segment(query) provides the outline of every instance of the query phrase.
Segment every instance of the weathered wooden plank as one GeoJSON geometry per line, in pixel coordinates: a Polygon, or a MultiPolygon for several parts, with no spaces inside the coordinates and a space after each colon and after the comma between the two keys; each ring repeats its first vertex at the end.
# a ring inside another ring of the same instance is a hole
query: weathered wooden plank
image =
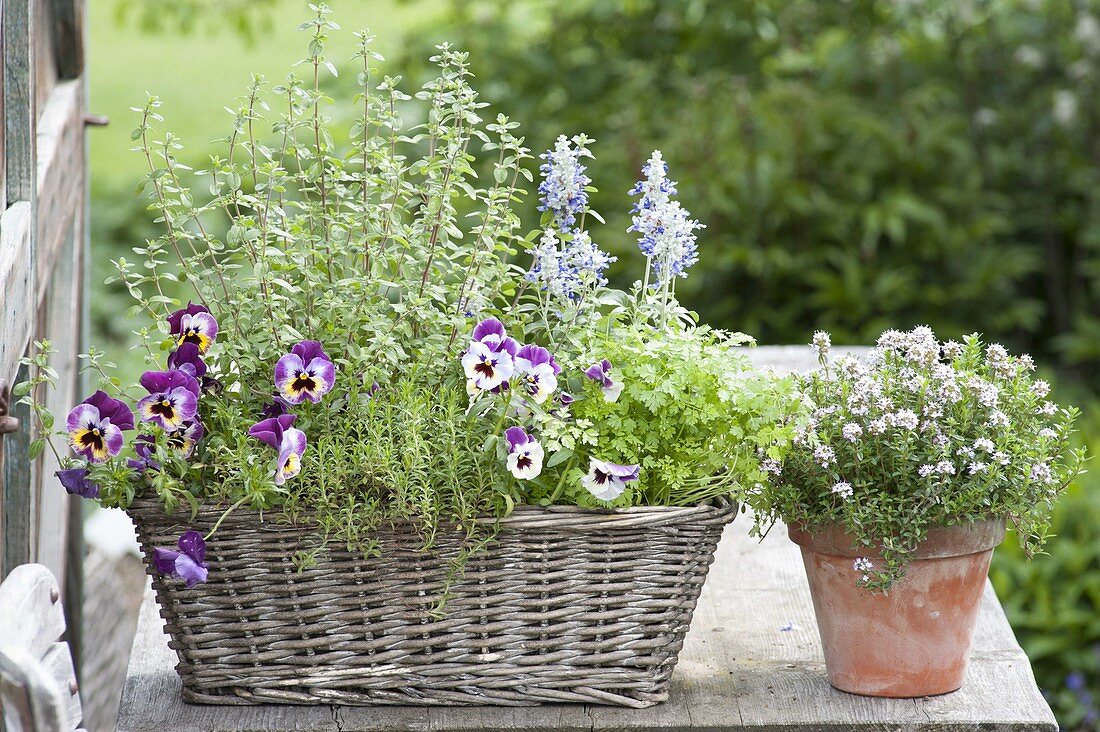
{"type": "Polygon", "coordinates": [[[42,660],[42,664],[49,673],[57,689],[61,690],[61,696],[65,702],[66,730],[76,729],[81,720],[81,700],[72,657],[68,643],[64,642],[56,642],[48,650],[42,660]]]}
{"type": "MultiPolygon", "coordinates": [[[[33,561],[33,552],[37,539],[37,525],[36,520],[37,500],[27,500],[37,476],[36,464],[26,458],[32,436],[26,425],[30,424],[31,415],[29,406],[16,404],[10,411],[20,422],[22,428],[0,438],[0,492],[4,509],[0,513],[0,580],[16,566],[33,561]]],[[[12,384],[26,379],[26,367],[20,367],[12,384]]]]}
{"type": "Polygon", "coordinates": [[[57,56],[57,69],[61,78],[70,79],[80,76],[84,66],[84,0],[51,0],[55,51],[57,56]]]}
{"type": "MultiPolygon", "coordinates": [[[[82,196],[84,189],[84,129],[82,121],[84,107],[83,80],[72,80],[57,85],[49,96],[38,122],[37,143],[37,235],[36,242],[37,292],[40,300],[50,282],[54,282],[63,287],[71,287],[70,283],[59,278],[54,269],[64,243],[71,238],[75,220],[82,214],[82,196]]],[[[75,330],[76,321],[70,321],[69,330],[75,330]]]]}
{"type": "Polygon", "coordinates": [[[0,699],[5,723],[9,732],[63,732],[69,728],[66,723],[65,701],[60,691],[53,684],[53,680],[38,660],[22,650],[17,648],[8,650],[0,649],[0,699]]]}
{"type": "Polygon", "coordinates": [[[0,310],[0,378],[14,385],[17,363],[25,351],[34,315],[34,279],[32,235],[33,222],[31,204],[25,200],[12,205],[0,215],[0,290],[3,294],[0,310]]]}
{"type": "Polygon", "coordinates": [[[64,633],[65,625],[58,584],[47,568],[36,564],[25,564],[13,569],[0,586],[0,649],[17,649],[28,653],[36,659],[42,658],[51,647],[64,633]]]}
{"type": "Polygon", "coordinates": [[[17,201],[33,201],[36,181],[35,156],[35,65],[33,51],[35,0],[6,0],[2,3],[3,21],[5,136],[6,192],[8,205],[17,201]]]}
{"type": "Polygon", "coordinates": [[[59,77],[54,35],[53,0],[34,0],[34,42],[33,47],[35,74],[34,73],[35,104],[36,114],[40,117],[43,113],[46,102],[59,77]]]}

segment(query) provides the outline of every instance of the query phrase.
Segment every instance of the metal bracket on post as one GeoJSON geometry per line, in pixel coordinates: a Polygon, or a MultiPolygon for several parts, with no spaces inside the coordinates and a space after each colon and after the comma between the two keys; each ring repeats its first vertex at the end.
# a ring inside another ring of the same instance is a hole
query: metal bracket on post
{"type": "Polygon", "coordinates": [[[6,381],[0,380],[0,435],[13,433],[19,430],[20,426],[20,422],[18,418],[9,416],[10,394],[9,384],[6,381]]]}

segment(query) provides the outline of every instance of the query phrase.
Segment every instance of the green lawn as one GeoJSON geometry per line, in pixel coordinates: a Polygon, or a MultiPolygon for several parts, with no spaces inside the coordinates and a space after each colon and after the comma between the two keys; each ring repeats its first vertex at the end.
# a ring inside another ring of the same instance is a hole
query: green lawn
{"type": "MultiPolygon", "coordinates": [[[[90,110],[111,118],[111,125],[91,133],[91,173],[93,181],[122,178],[136,183],[143,171],[143,161],[131,151],[130,131],[136,126],[136,116],[129,108],[142,105],[148,93],[162,97],[166,124],[194,151],[226,133],[229,119],[224,109],[246,90],[253,72],[264,74],[273,83],[285,78],[293,63],[305,55],[308,34],[295,30],[298,24],[312,15],[305,1],[277,0],[268,28],[261,29],[251,44],[230,29],[213,32],[203,26],[190,33],[145,33],[132,22],[120,26],[115,0],[93,0],[89,7],[89,44],[90,110]]],[[[351,55],[355,41],[351,31],[368,28],[378,36],[377,49],[385,55],[398,47],[403,29],[431,19],[433,2],[397,2],[393,0],[332,1],[332,17],[342,28],[331,37],[329,57],[338,67],[351,55]]]]}

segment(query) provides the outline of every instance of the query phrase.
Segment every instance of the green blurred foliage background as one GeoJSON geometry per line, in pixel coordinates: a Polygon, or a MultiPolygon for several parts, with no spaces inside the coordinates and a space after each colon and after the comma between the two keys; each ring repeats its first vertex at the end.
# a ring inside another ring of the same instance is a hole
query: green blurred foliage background
{"type": "MultiPolygon", "coordinates": [[[[611,275],[623,286],[642,269],[630,234],[627,191],[652,148],[662,148],[687,208],[709,227],[700,236],[701,262],[676,293],[707,322],[752,333],[763,343],[805,343],[816,327],[831,330],[837,343],[867,343],[885,328],[929,324],[944,338],[976,331],[1034,356],[1052,373],[1062,398],[1083,403],[1082,440],[1100,446],[1100,226],[1100,0],[569,0],[347,0],[334,2],[335,20],[349,32],[333,36],[334,61],[351,55],[351,30],[369,27],[378,34],[387,73],[404,73],[412,85],[426,78],[431,47],[444,40],[468,50],[485,98],[522,123],[530,146],[540,152],[559,134],[585,132],[596,139],[591,174],[600,191],[592,200],[608,222],[591,233],[620,259],[611,275]]],[[[130,106],[142,104],[147,91],[163,97],[169,125],[187,144],[183,160],[202,167],[206,142],[227,134],[231,108],[255,71],[280,82],[305,48],[294,28],[308,13],[305,3],[286,0],[102,0],[90,3],[92,109],[112,116],[112,127],[92,134],[93,281],[100,282],[110,273],[109,259],[125,254],[154,230],[134,192],[143,161],[129,150],[130,106]]],[[[991,578],[1064,728],[1100,730],[1100,479],[1087,474],[1062,502],[1049,554],[1027,564],[1009,541],[996,554],[991,578]]],[[[100,286],[92,299],[96,341],[112,343],[123,364],[130,324],[118,317],[128,304],[120,292],[100,286]]],[[[334,80],[331,95],[351,98],[353,77],[334,80]]]]}

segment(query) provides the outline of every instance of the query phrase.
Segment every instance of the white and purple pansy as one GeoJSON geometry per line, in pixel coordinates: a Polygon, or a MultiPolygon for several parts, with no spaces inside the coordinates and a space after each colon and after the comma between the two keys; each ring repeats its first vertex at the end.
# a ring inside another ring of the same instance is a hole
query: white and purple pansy
{"type": "Polygon", "coordinates": [[[500,387],[510,379],[514,372],[514,361],[512,355],[506,350],[494,350],[491,346],[479,341],[473,341],[461,360],[467,380],[467,392],[472,395],[500,387]]]}
{"type": "Polygon", "coordinates": [[[549,351],[537,345],[526,345],[519,349],[514,359],[515,373],[521,377],[525,391],[536,403],[541,404],[557,389],[557,374],[560,370],[549,351]]]}
{"type": "Polygon", "coordinates": [[[610,372],[612,368],[611,362],[607,359],[603,359],[599,362],[594,364],[583,372],[590,379],[599,383],[605,399],[609,402],[615,402],[619,397],[623,388],[622,382],[616,382],[610,378],[610,372]]]}
{"type": "Polygon", "coordinates": [[[290,353],[281,357],[276,365],[274,375],[275,385],[280,397],[293,405],[301,404],[306,399],[314,403],[320,402],[323,395],[331,390],[335,382],[335,366],[318,341],[307,340],[299,343],[292,348],[290,353]]]}
{"type": "Polygon", "coordinates": [[[109,396],[100,390],[72,409],[67,416],[66,425],[70,443],[75,452],[93,462],[101,462],[120,453],[123,445],[122,431],[134,429],[134,415],[126,404],[109,396]]]}
{"type": "Polygon", "coordinates": [[[98,497],[100,492],[99,486],[88,478],[88,469],[82,466],[69,469],[56,471],[55,474],[66,491],[71,494],[78,495],[84,498],[93,499],[98,497]]]}
{"type": "Polygon", "coordinates": [[[531,436],[522,427],[514,426],[506,430],[505,435],[508,445],[507,467],[514,477],[525,480],[537,477],[541,472],[543,465],[544,451],[540,443],[531,436]]]}
{"type": "Polygon", "coordinates": [[[156,547],[153,552],[153,560],[156,568],[161,574],[185,580],[186,587],[190,588],[197,584],[206,582],[208,578],[208,568],[205,562],[205,541],[200,533],[190,529],[180,536],[178,543],[178,551],[156,547]]]}
{"type": "Polygon", "coordinates": [[[301,458],[305,451],[307,443],[305,432],[292,427],[297,415],[286,414],[256,422],[249,430],[249,435],[262,441],[279,451],[278,462],[274,477],[276,485],[282,485],[286,480],[299,474],[301,470],[301,458]]]}
{"type": "Polygon", "coordinates": [[[198,348],[200,353],[205,354],[216,339],[218,332],[218,323],[205,306],[193,304],[189,302],[187,307],[176,311],[169,315],[167,320],[170,328],[170,333],[176,337],[176,345],[180,346],[186,343],[194,343],[198,348]]]}
{"type": "Polygon", "coordinates": [[[160,372],[149,371],[142,374],[140,384],[151,393],[138,402],[137,407],[142,422],[151,422],[167,432],[174,432],[196,417],[200,390],[196,378],[180,370],[171,370],[160,372]]]}
{"type": "Polygon", "coordinates": [[[627,487],[627,483],[638,479],[640,474],[640,465],[622,465],[591,458],[589,473],[582,478],[582,485],[594,496],[605,501],[612,501],[619,497],[627,487]]]}

